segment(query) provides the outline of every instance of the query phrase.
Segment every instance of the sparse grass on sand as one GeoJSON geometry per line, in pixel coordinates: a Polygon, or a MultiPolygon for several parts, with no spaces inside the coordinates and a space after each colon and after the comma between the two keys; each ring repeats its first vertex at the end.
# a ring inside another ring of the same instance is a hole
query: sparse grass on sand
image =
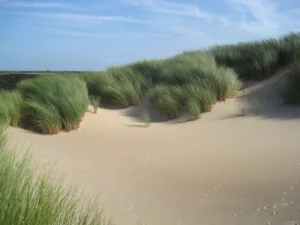
{"type": "Polygon", "coordinates": [[[60,178],[52,176],[47,172],[43,171],[38,173],[33,170],[31,157],[28,154],[20,156],[18,152],[8,147],[5,135],[3,133],[3,128],[0,128],[0,200],[1,204],[0,211],[0,224],[11,225],[29,225],[33,224],[54,225],[64,225],[68,224],[79,225],[100,225],[109,224],[105,220],[104,216],[96,204],[96,202],[83,201],[73,187],[69,186],[60,178]]]}
{"type": "Polygon", "coordinates": [[[96,115],[97,113],[97,111],[100,104],[100,97],[96,96],[89,96],[89,101],[92,106],[93,106],[94,112],[96,115]]]}
{"type": "Polygon", "coordinates": [[[255,102],[255,108],[256,116],[259,116],[261,113],[261,102],[260,104],[259,100],[256,99],[255,102]]]}
{"type": "Polygon", "coordinates": [[[248,103],[245,101],[241,103],[240,104],[239,106],[240,116],[245,116],[243,117],[248,116],[249,108],[248,103]]]}
{"type": "Polygon", "coordinates": [[[147,111],[143,111],[141,114],[141,118],[145,125],[145,127],[150,127],[150,124],[151,120],[150,116],[147,111]]]}

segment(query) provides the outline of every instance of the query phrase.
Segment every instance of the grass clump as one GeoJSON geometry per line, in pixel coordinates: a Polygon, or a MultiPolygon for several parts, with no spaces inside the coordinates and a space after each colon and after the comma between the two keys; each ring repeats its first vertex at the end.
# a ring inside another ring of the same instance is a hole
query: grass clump
{"type": "Polygon", "coordinates": [[[282,66],[288,65],[294,63],[297,59],[300,53],[300,33],[294,33],[292,32],[288,34],[283,36],[279,39],[280,46],[279,53],[279,60],[278,64],[282,66]]]}
{"type": "Polygon", "coordinates": [[[24,102],[23,109],[25,119],[26,117],[27,126],[32,129],[40,133],[45,134],[55,134],[59,133],[62,128],[62,123],[61,118],[57,109],[54,105],[50,104],[41,104],[32,100],[29,100],[24,102]]]}
{"type": "Polygon", "coordinates": [[[234,69],[242,80],[259,80],[267,78],[274,74],[275,71],[281,67],[293,64],[300,52],[300,33],[290,33],[277,39],[267,39],[258,41],[219,46],[212,47],[209,51],[214,55],[216,62],[220,65],[234,69]]]}
{"type": "Polygon", "coordinates": [[[8,114],[7,109],[3,103],[1,101],[0,103],[0,127],[8,127],[10,122],[8,114]]]}
{"type": "Polygon", "coordinates": [[[216,93],[212,90],[203,86],[195,84],[189,84],[182,87],[183,101],[183,105],[190,101],[196,103],[202,112],[206,112],[211,111],[212,107],[212,106],[216,101],[216,97],[217,99],[216,93]]]}
{"type": "Polygon", "coordinates": [[[270,39],[268,40],[258,41],[246,43],[242,43],[229,45],[219,46],[212,47],[210,50],[215,57],[216,61],[219,65],[225,66],[233,69],[236,71],[240,78],[247,80],[252,79],[263,79],[271,76],[274,71],[277,67],[278,61],[278,56],[280,45],[279,41],[275,39],[270,39]]]}
{"type": "Polygon", "coordinates": [[[93,74],[85,79],[89,90],[89,94],[95,96],[100,97],[103,103],[121,106],[122,107],[127,107],[139,104],[141,100],[143,94],[148,88],[148,80],[144,77],[139,74],[134,73],[131,69],[127,68],[110,68],[109,70],[97,74],[93,74]]]}
{"type": "Polygon", "coordinates": [[[68,131],[74,130],[78,128],[82,117],[86,111],[89,103],[88,92],[85,82],[77,78],[57,76],[49,75],[51,76],[42,76],[35,78],[22,81],[17,86],[27,103],[25,107],[21,110],[24,115],[25,123],[29,123],[36,127],[38,123],[40,130],[43,130],[43,133],[57,133],[49,129],[49,127],[57,127],[57,123],[52,123],[57,120],[57,114],[59,115],[61,127],[68,131]],[[50,112],[56,112],[52,118],[47,111],[48,108],[50,112]],[[42,124],[46,127],[41,128],[42,124]],[[45,116],[42,123],[43,116],[45,116]]]}
{"type": "Polygon", "coordinates": [[[0,211],[0,224],[11,225],[19,224],[22,225],[36,224],[51,225],[63,225],[67,224],[82,225],[96,225],[107,224],[104,217],[96,205],[92,202],[82,201],[74,188],[66,185],[61,178],[50,176],[46,171],[42,171],[38,175],[32,166],[31,156],[27,154],[20,157],[15,150],[9,149],[1,127],[0,136],[0,200],[1,204],[0,211]]]}
{"type": "Polygon", "coordinates": [[[236,96],[242,85],[240,81],[237,77],[237,75],[232,69],[223,67],[219,67],[215,72],[211,79],[209,79],[210,83],[205,86],[210,86],[211,84],[211,89],[215,90],[217,96],[217,100],[222,101],[224,101],[229,98],[236,96]]]}
{"type": "Polygon", "coordinates": [[[21,114],[20,111],[23,99],[22,98],[21,94],[17,91],[13,90],[14,91],[0,91],[0,101],[2,106],[0,106],[2,109],[2,113],[6,112],[4,117],[11,126],[16,127],[20,125],[21,114]]]}
{"type": "Polygon", "coordinates": [[[181,89],[176,89],[176,87],[164,85],[158,85],[160,86],[156,86],[154,89],[153,88],[149,94],[150,100],[156,109],[165,114],[166,114],[169,119],[174,119],[179,117],[181,112],[181,106],[179,96],[177,96],[181,93],[177,91],[181,89]]]}
{"type": "Polygon", "coordinates": [[[259,101],[257,100],[255,100],[255,108],[256,116],[259,116],[261,113],[261,105],[259,101]]]}
{"type": "Polygon", "coordinates": [[[287,75],[286,79],[287,79],[284,85],[283,90],[281,94],[281,96],[285,104],[294,105],[300,105],[300,64],[294,64],[290,71],[287,75]]]}
{"type": "Polygon", "coordinates": [[[247,102],[242,102],[244,103],[240,103],[239,107],[240,115],[243,116],[247,116],[248,115],[248,111],[249,111],[247,102]]]}
{"type": "Polygon", "coordinates": [[[151,120],[150,115],[146,112],[148,111],[143,111],[141,114],[141,119],[144,121],[145,127],[150,127],[150,124],[151,120]]]}
{"type": "Polygon", "coordinates": [[[100,97],[94,96],[89,96],[89,101],[92,106],[93,106],[94,112],[96,115],[99,106],[100,104],[100,97]]]}
{"type": "Polygon", "coordinates": [[[199,104],[197,100],[189,100],[187,104],[187,111],[192,118],[194,120],[198,120],[200,118],[201,114],[201,110],[199,104]]]}

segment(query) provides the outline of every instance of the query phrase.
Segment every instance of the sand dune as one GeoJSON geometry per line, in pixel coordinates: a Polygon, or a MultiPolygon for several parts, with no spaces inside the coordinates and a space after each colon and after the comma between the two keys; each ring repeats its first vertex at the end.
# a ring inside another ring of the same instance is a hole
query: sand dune
{"type": "Polygon", "coordinates": [[[43,162],[47,168],[53,167],[57,171],[64,172],[70,181],[84,189],[86,193],[94,197],[98,195],[100,203],[105,207],[105,211],[120,225],[136,225],[147,224],[168,225],[219,224],[248,225],[261,224],[292,225],[300,223],[300,119],[300,109],[281,106],[277,90],[282,82],[282,74],[263,82],[250,84],[241,96],[223,103],[216,104],[211,112],[203,114],[200,120],[192,122],[166,122],[154,111],[150,113],[154,121],[149,128],[144,128],[142,122],[137,119],[139,111],[150,106],[146,101],[142,108],[134,107],[127,109],[110,109],[100,108],[97,114],[88,113],[78,131],[50,136],[37,135],[21,129],[11,128],[8,131],[10,138],[15,144],[30,148],[35,152],[36,160],[43,162]],[[246,101],[250,108],[249,114],[246,118],[239,116],[239,104],[246,101]],[[255,100],[260,102],[261,111],[259,116],[255,116],[255,100]]]}

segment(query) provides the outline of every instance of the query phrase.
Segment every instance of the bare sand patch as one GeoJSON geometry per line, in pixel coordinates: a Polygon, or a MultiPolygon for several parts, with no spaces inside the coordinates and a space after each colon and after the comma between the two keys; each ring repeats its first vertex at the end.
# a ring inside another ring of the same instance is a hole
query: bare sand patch
{"type": "Polygon", "coordinates": [[[178,224],[227,224],[240,225],[269,224],[288,225],[297,224],[300,219],[300,119],[300,108],[283,107],[276,92],[280,78],[276,77],[266,82],[264,91],[260,88],[262,84],[253,84],[238,98],[214,105],[212,112],[203,114],[198,121],[181,123],[161,122],[157,115],[150,127],[144,128],[142,122],[137,120],[138,108],[120,109],[109,109],[99,108],[97,114],[88,113],[78,131],[50,136],[37,135],[17,128],[9,128],[8,132],[11,140],[33,150],[38,160],[60,172],[65,172],[67,179],[82,188],[93,197],[99,195],[99,201],[118,224],[140,225],[145,224],[171,225],[178,224]],[[246,101],[250,108],[248,116],[239,117],[239,101],[246,101]],[[257,117],[252,104],[253,98],[261,100],[261,113],[257,117]]]}

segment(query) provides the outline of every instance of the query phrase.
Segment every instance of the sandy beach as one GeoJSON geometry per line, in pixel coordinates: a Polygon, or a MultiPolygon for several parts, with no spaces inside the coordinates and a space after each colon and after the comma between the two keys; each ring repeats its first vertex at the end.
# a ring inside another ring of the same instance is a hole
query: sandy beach
{"type": "Polygon", "coordinates": [[[63,132],[52,136],[41,135],[17,128],[9,128],[8,133],[11,143],[33,152],[37,161],[59,173],[65,173],[65,177],[91,197],[99,196],[99,201],[107,214],[112,216],[113,221],[120,225],[208,225],[212,224],[253,225],[263,224],[286,225],[295,225],[300,223],[300,109],[281,105],[277,89],[281,82],[280,76],[276,76],[262,83],[253,84],[238,98],[216,104],[211,112],[202,114],[200,120],[190,122],[170,121],[161,123],[157,115],[151,114],[153,120],[150,127],[145,128],[143,122],[136,118],[138,107],[133,107],[126,109],[115,109],[99,108],[97,114],[87,113],[79,130],[68,133],[63,132]],[[244,101],[250,108],[248,116],[240,116],[240,105],[244,101]],[[256,105],[258,99],[260,115],[256,116],[256,105]]]}

